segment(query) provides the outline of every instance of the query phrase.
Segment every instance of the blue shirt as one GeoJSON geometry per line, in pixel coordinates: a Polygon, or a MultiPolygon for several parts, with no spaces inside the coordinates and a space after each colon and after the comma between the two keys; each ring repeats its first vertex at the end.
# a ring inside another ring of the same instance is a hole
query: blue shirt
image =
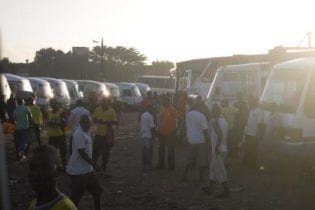
{"type": "Polygon", "coordinates": [[[15,121],[16,125],[16,129],[19,130],[28,129],[29,127],[29,117],[28,113],[30,113],[29,109],[24,105],[19,105],[15,110],[13,114],[13,117],[15,121]]]}

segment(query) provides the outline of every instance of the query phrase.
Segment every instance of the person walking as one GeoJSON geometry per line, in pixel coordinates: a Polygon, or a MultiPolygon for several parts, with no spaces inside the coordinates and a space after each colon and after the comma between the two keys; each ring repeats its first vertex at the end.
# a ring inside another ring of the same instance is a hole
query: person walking
{"type": "Polygon", "coordinates": [[[198,166],[199,170],[199,178],[201,182],[203,179],[203,175],[204,171],[208,168],[208,158],[207,151],[208,153],[207,144],[208,141],[210,144],[210,139],[207,120],[206,116],[195,106],[193,109],[186,114],[186,132],[188,144],[188,158],[184,173],[183,182],[187,180],[188,171],[194,167],[198,166]]]}
{"type": "Polygon", "coordinates": [[[257,100],[251,102],[251,107],[248,118],[247,123],[244,129],[244,134],[243,147],[244,149],[243,164],[249,168],[255,169],[256,165],[259,145],[261,138],[259,138],[259,126],[262,122],[263,123],[261,111],[257,103],[257,100]]]}
{"type": "Polygon", "coordinates": [[[152,170],[153,150],[154,139],[155,131],[155,125],[153,115],[153,109],[152,105],[148,105],[143,107],[142,108],[142,109],[140,117],[140,137],[143,143],[143,167],[144,175],[151,171],[152,170]]]}
{"type": "Polygon", "coordinates": [[[222,193],[217,196],[223,198],[229,197],[230,193],[228,184],[229,180],[227,174],[224,160],[226,156],[227,152],[227,148],[226,139],[228,129],[228,125],[226,121],[222,115],[220,108],[218,104],[214,104],[210,112],[211,116],[210,125],[211,131],[212,157],[210,166],[209,177],[209,186],[202,189],[208,194],[212,194],[214,182],[218,182],[222,185],[224,189],[222,193]]]}
{"type": "Polygon", "coordinates": [[[161,108],[160,109],[158,119],[158,124],[159,146],[159,164],[158,168],[160,169],[164,169],[165,167],[165,152],[167,148],[168,156],[168,169],[170,170],[174,170],[175,168],[175,146],[176,142],[175,139],[176,125],[177,111],[174,106],[170,103],[170,99],[168,96],[164,96],[161,108]]]}
{"type": "MultiPolygon", "coordinates": [[[[95,112],[93,114],[93,121],[97,124],[97,128],[93,145],[93,151],[92,160],[96,163],[100,155],[102,155],[102,163],[101,167],[104,173],[106,171],[109,159],[110,153],[110,151],[114,143],[113,134],[113,130],[112,126],[116,124],[117,124],[117,120],[116,113],[114,109],[110,107],[110,102],[109,98],[104,98],[101,100],[101,104],[100,106],[96,108],[95,112]]],[[[109,177],[111,176],[109,175],[105,175],[109,177]]]]}
{"type": "Polygon", "coordinates": [[[43,115],[41,110],[39,106],[34,103],[34,99],[32,98],[28,98],[27,101],[27,105],[32,115],[33,122],[32,124],[33,132],[35,133],[35,137],[38,143],[38,145],[41,145],[41,128],[43,124],[43,115]]]}
{"type": "Polygon", "coordinates": [[[91,122],[89,114],[84,114],[80,116],[79,125],[73,134],[72,148],[72,152],[67,166],[66,172],[70,175],[71,179],[71,194],[70,198],[77,207],[83,195],[86,190],[93,196],[94,202],[94,210],[101,210],[101,200],[102,188],[95,174],[94,169],[98,171],[98,166],[92,159],[92,141],[89,132],[91,126],[91,122]]]}
{"type": "Polygon", "coordinates": [[[80,120],[81,116],[86,115],[90,116],[90,112],[84,107],[83,101],[82,99],[78,99],[76,102],[76,107],[72,110],[71,111],[68,120],[68,125],[71,129],[70,139],[69,146],[69,152],[71,155],[72,151],[72,144],[73,134],[77,128],[78,128],[80,124],[80,120]]]}
{"type": "Polygon", "coordinates": [[[50,105],[52,109],[52,110],[48,112],[47,127],[48,143],[53,146],[57,149],[59,149],[61,159],[62,163],[62,168],[63,172],[65,170],[66,162],[67,149],[66,142],[65,128],[67,120],[64,117],[65,115],[63,110],[59,108],[58,104],[56,99],[51,99],[50,101],[50,105]]]}
{"type": "Polygon", "coordinates": [[[46,145],[42,145],[37,147],[33,150],[29,165],[29,172],[28,177],[32,188],[35,193],[35,198],[30,202],[29,210],[36,210],[43,209],[52,210],[77,210],[73,202],[58,189],[56,183],[56,179],[58,160],[56,150],[52,146],[46,145]]]}
{"type": "Polygon", "coordinates": [[[29,143],[29,139],[30,129],[32,121],[32,116],[30,110],[24,105],[24,101],[20,98],[18,98],[17,101],[18,106],[17,106],[12,115],[12,118],[16,125],[13,137],[14,137],[15,146],[16,150],[16,157],[18,161],[24,158],[25,153],[27,146],[29,143]]]}
{"type": "Polygon", "coordinates": [[[16,108],[16,101],[15,94],[13,93],[11,93],[9,100],[8,98],[6,105],[7,103],[7,110],[8,118],[10,119],[8,119],[10,123],[14,123],[13,114],[13,113],[16,108]]]}

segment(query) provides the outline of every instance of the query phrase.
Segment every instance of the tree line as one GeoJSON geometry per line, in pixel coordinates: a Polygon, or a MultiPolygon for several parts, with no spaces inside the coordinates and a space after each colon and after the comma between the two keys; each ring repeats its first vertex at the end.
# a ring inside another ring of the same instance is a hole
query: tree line
{"type": "Polygon", "coordinates": [[[146,64],[147,57],[134,48],[128,48],[120,46],[112,47],[104,46],[103,51],[99,45],[90,50],[84,54],[75,53],[71,51],[65,52],[51,48],[44,48],[36,51],[34,61],[29,63],[16,63],[10,62],[9,58],[3,58],[0,62],[3,72],[31,76],[42,76],[58,78],[73,79],[87,79],[101,81],[103,71],[105,81],[116,82],[122,81],[129,82],[134,82],[141,75],[149,74],[158,75],[170,75],[170,69],[174,68],[174,63],[167,61],[155,61],[150,64],[146,64]]]}

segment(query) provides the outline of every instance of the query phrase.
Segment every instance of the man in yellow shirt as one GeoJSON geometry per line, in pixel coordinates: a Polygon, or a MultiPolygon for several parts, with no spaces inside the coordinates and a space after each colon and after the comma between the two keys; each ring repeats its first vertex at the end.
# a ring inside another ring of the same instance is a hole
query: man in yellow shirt
{"type": "Polygon", "coordinates": [[[52,109],[52,110],[48,112],[48,116],[47,125],[48,129],[47,131],[48,139],[48,143],[56,148],[60,150],[60,154],[62,162],[63,171],[65,171],[66,161],[67,150],[66,141],[65,128],[67,121],[65,118],[65,114],[63,110],[59,108],[59,106],[56,99],[51,99],[50,101],[50,105],[52,109]]]}
{"type": "Polygon", "coordinates": [[[29,210],[43,209],[52,210],[77,210],[77,209],[71,200],[57,189],[56,183],[57,165],[57,161],[58,163],[56,152],[54,148],[50,146],[46,145],[41,145],[34,149],[33,153],[30,160],[29,169],[29,180],[32,187],[36,194],[36,198],[31,201],[30,205],[29,210]]]}
{"type": "Polygon", "coordinates": [[[168,96],[164,96],[158,117],[158,124],[159,146],[159,169],[164,169],[165,167],[165,151],[167,147],[168,155],[168,169],[170,170],[174,170],[175,168],[175,148],[176,140],[175,142],[176,123],[176,119],[178,115],[177,112],[176,108],[170,103],[170,99],[168,96]]]}
{"type": "Polygon", "coordinates": [[[43,117],[42,112],[39,106],[35,104],[34,105],[34,100],[33,98],[29,98],[28,100],[27,98],[27,105],[32,115],[32,116],[33,123],[32,124],[34,131],[36,139],[39,145],[41,145],[41,139],[40,130],[43,124],[43,117]]]}
{"type": "Polygon", "coordinates": [[[93,145],[93,149],[92,160],[96,163],[101,153],[102,157],[102,169],[104,172],[106,171],[110,153],[111,148],[113,145],[113,136],[109,137],[110,132],[113,132],[112,127],[113,125],[117,124],[117,120],[116,113],[114,109],[110,107],[110,99],[108,98],[103,98],[101,102],[101,105],[95,109],[93,116],[93,121],[97,124],[97,128],[93,145]]]}

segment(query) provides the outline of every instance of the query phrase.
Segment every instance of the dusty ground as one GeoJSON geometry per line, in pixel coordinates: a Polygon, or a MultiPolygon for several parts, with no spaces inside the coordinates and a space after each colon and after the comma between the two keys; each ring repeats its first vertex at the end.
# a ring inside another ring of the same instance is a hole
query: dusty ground
{"type": "MultiPolygon", "coordinates": [[[[205,186],[207,182],[200,182],[193,173],[188,182],[182,182],[181,179],[186,158],[184,146],[180,145],[176,148],[176,170],[172,172],[165,170],[155,170],[150,174],[146,176],[142,175],[141,143],[138,137],[137,113],[125,113],[122,117],[122,121],[121,125],[117,131],[117,138],[116,143],[111,153],[109,168],[109,173],[113,175],[113,179],[104,179],[102,175],[98,175],[104,189],[102,200],[103,209],[187,209],[191,210],[196,209],[226,210],[269,209],[315,209],[315,179],[314,174],[297,172],[293,167],[290,169],[284,167],[272,174],[264,174],[260,172],[244,168],[239,162],[238,158],[229,160],[228,173],[231,180],[231,197],[227,199],[217,199],[213,196],[206,195],[202,192],[201,187],[205,186]]],[[[12,140],[8,139],[8,164],[10,181],[11,201],[11,209],[18,210],[27,209],[28,203],[31,199],[33,194],[26,180],[20,177],[27,176],[27,160],[20,163],[13,161],[12,140]]],[[[69,178],[63,173],[58,179],[58,183],[61,190],[68,194],[69,191],[69,178]]],[[[92,198],[86,193],[80,204],[79,209],[86,210],[93,209],[92,198]]],[[[155,144],[154,165],[156,166],[158,143],[155,144]]],[[[221,189],[218,185],[215,190],[217,195],[221,189]]]]}

